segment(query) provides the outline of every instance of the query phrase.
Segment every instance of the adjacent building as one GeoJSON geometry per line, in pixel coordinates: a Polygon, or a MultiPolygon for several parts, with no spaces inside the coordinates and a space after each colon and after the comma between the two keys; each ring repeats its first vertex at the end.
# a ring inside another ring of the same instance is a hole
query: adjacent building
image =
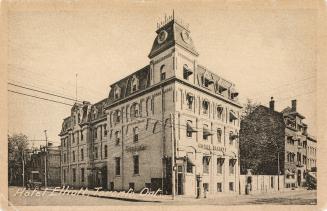
{"type": "Polygon", "coordinates": [[[41,146],[39,150],[34,150],[31,154],[30,164],[29,179],[31,179],[31,181],[37,181],[42,182],[42,185],[45,185],[45,173],[46,173],[45,169],[47,169],[47,185],[50,186],[60,186],[61,184],[61,172],[60,174],[61,166],[60,168],[61,162],[60,163],[61,155],[60,150],[58,147],[54,146],[50,143],[47,148],[48,153],[46,153],[46,148],[41,146]]]}
{"type": "Polygon", "coordinates": [[[244,174],[248,168],[254,170],[255,174],[270,175],[284,175],[285,186],[286,188],[302,186],[306,184],[306,173],[315,169],[311,169],[316,165],[316,140],[308,134],[307,130],[308,126],[303,122],[304,116],[297,111],[297,101],[292,99],[292,106],[286,108],[280,112],[274,110],[275,103],[272,97],[269,107],[261,105],[257,107],[254,111],[242,120],[240,132],[240,152],[241,170],[244,174]]]}
{"type": "Polygon", "coordinates": [[[108,97],[94,105],[87,102],[77,103],[72,107],[70,116],[64,119],[60,134],[62,146],[61,154],[62,158],[61,166],[62,170],[61,178],[62,184],[76,187],[85,186],[100,186],[105,189],[114,190],[130,190],[139,191],[146,187],[152,190],[160,189],[165,194],[172,194],[172,176],[175,175],[175,194],[196,196],[198,188],[201,192],[206,191],[210,194],[217,194],[223,192],[238,193],[239,185],[239,146],[238,137],[240,125],[240,112],[241,106],[238,100],[238,93],[233,82],[223,78],[198,63],[199,54],[195,49],[188,26],[174,17],[169,17],[163,24],[159,25],[156,31],[156,36],[149,54],[149,64],[111,85],[108,97]]]}

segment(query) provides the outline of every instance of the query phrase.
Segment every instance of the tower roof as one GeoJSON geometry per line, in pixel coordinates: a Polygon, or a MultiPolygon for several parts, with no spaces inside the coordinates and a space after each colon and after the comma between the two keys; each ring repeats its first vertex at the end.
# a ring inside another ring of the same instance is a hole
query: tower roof
{"type": "Polygon", "coordinates": [[[190,31],[188,28],[188,24],[183,23],[183,21],[176,19],[173,13],[173,16],[167,17],[164,21],[159,24],[158,23],[158,28],[156,31],[157,35],[153,43],[152,48],[148,56],[149,58],[153,58],[153,57],[175,45],[178,45],[193,54],[197,56],[200,54],[196,51],[196,50],[192,39],[190,35],[190,31]]]}

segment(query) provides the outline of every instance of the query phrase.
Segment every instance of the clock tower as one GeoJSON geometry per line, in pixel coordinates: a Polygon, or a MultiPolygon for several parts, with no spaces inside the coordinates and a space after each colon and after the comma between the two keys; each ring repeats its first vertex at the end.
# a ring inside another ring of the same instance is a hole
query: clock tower
{"type": "MultiPolygon", "coordinates": [[[[155,84],[172,77],[180,78],[183,79],[185,75],[185,68],[186,68],[193,73],[197,64],[197,58],[200,54],[195,49],[188,25],[188,24],[183,23],[183,21],[176,18],[173,14],[160,23],[157,24],[156,37],[154,41],[150,52],[148,56],[150,60],[150,66],[151,76],[150,78],[151,84],[155,84]]],[[[192,80],[192,75],[188,79],[192,80]]]]}

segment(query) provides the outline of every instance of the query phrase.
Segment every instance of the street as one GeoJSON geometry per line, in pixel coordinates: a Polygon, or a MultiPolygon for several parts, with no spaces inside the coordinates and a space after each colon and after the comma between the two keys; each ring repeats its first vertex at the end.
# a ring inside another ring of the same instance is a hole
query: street
{"type": "Polygon", "coordinates": [[[303,190],[299,190],[276,193],[269,193],[257,195],[244,195],[226,196],[202,199],[189,198],[177,196],[174,201],[168,200],[164,200],[156,202],[135,201],[114,199],[96,197],[77,195],[72,196],[68,195],[63,195],[58,193],[54,193],[50,191],[46,191],[34,192],[32,196],[32,191],[26,191],[22,193],[18,191],[22,189],[18,187],[9,187],[9,203],[14,206],[26,206],[30,205],[34,206],[43,205],[52,205],[69,206],[112,205],[114,206],[119,205],[123,206],[126,205],[130,206],[141,205],[204,205],[242,205],[261,204],[296,205],[313,205],[317,203],[316,195],[316,191],[303,190]]]}

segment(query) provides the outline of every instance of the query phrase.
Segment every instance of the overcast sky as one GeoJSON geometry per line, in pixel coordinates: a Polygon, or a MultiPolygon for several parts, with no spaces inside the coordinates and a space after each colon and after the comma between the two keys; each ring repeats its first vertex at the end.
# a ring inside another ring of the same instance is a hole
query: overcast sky
{"type": "MultiPolygon", "coordinates": [[[[75,74],[78,73],[78,98],[93,103],[108,97],[110,84],[148,64],[149,60],[147,56],[153,43],[157,22],[166,14],[170,16],[174,8],[176,15],[190,25],[191,35],[199,54],[199,63],[205,66],[212,71],[235,83],[240,95],[241,103],[248,97],[267,106],[271,96],[275,98],[277,111],[291,105],[291,99],[298,99],[298,111],[306,117],[305,122],[309,124],[309,132],[315,135],[315,119],[316,31],[316,11],[311,9],[290,9],[278,7],[245,7],[241,10],[234,5],[229,7],[213,3],[182,3],[168,4],[134,3],[122,5],[114,4],[105,7],[85,8],[67,11],[63,10],[13,11],[8,15],[9,44],[8,49],[9,56],[8,81],[75,98],[75,74]]],[[[31,139],[43,139],[46,128],[50,140],[59,143],[58,135],[61,129],[62,120],[70,114],[70,107],[65,105],[40,100],[15,94],[8,93],[9,111],[9,133],[20,132],[27,134],[31,139]]],[[[9,89],[69,103],[73,102],[9,86],[9,89]]]]}

